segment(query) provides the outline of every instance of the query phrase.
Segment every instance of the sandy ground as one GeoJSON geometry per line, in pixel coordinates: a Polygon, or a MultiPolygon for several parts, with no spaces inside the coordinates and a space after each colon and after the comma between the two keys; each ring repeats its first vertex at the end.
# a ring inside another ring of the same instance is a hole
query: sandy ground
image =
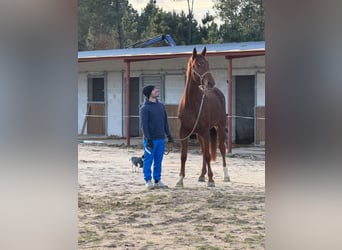
{"type": "Polygon", "coordinates": [[[217,250],[222,249],[265,249],[265,160],[253,155],[245,155],[241,154],[227,158],[231,182],[222,182],[223,174],[220,154],[217,162],[212,163],[216,187],[208,188],[207,183],[197,182],[200,172],[202,158],[199,150],[196,146],[189,151],[183,188],[175,188],[178,178],[180,163],[180,149],[174,148],[169,154],[164,156],[162,181],[170,188],[147,191],[145,187],[141,170],[133,171],[129,160],[130,156],[140,156],[144,150],[138,146],[130,147],[87,144],[80,143],[78,147],[79,151],[79,234],[78,245],[80,249],[201,249],[217,250]]]}

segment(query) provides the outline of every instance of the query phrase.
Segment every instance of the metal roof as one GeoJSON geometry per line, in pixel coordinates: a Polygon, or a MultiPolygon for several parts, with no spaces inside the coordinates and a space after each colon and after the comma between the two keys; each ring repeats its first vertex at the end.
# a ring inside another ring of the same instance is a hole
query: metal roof
{"type": "Polygon", "coordinates": [[[121,59],[127,61],[151,60],[156,59],[163,59],[181,57],[188,57],[196,46],[197,51],[201,51],[205,46],[207,49],[207,56],[220,55],[225,56],[228,58],[233,58],[249,56],[257,56],[265,54],[265,41],[260,41],[258,42],[242,42],[234,43],[212,44],[186,45],[176,46],[172,47],[166,46],[160,47],[138,48],[119,49],[105,50],[83,51],[78,52],[78,62],[83,62],[109,60],[117,60],[121,59]]]}

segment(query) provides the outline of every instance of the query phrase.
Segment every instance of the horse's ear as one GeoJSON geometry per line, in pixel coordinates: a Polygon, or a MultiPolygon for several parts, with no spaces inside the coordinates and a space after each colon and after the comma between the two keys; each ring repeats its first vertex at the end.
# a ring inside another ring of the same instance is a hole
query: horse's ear
{"type": "Polygon", "coordinates": [[[204,47],[201,53],[204,57],[206,54],[206,47],[204,47]]]}
{"type": "Polygon", "coordinates": [[[193,50],[192,57],[193,60],[197,55],[197,51],[195,47],[193,50]]]}

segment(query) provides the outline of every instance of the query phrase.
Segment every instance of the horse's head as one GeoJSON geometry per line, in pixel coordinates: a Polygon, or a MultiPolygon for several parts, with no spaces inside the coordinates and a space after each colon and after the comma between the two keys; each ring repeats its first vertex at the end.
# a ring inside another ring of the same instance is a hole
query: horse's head
{"type": "Polygon", "coordinates": [[[200,54],[198,54],[196,48],[193,49],[193,51],[192,55],[189,60],[188,66],[188,70],[190,70],[191,78],[205,89],[211,88],[215,86],[215,82],[210,71],[209,64],[205,57],[206,53],[206,48],[205,46],[200,54]]]}

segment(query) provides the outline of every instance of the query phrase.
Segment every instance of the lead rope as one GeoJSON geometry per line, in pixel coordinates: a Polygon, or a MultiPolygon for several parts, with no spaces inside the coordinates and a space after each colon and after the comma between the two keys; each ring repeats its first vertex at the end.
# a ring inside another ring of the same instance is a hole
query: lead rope
{"type": "Polygon", "coordinates": [[[205,94],[203,93],[200,106],[196,121],[195,120],[195,124],[191,132],[185,137],[181,139],[178,140],[182,141],[188,139],[192,134],[195,130],[196,127],[198,123],[202,108],[204,100],[204,98],[205,94]]]}
{"type": "MultiPolygon", "coordinates": [[[[202,108],[204,100],[204,98],[205,94],[203,93],[200,106],[197,118],[196,119],[194,126],[191,132],[185,137],[181,139],[177,139],[180,141],[182,141],[189,138],[191,136],[195,129],[198,123],[202,108]]],[[[167,143],[167,151],[164,151],[164,155],[168,155],[172,149],[172,143],[167,143]],[[168,145],[170,144],[171,146],[168,145]]]]}
{"type": "MultiPolygon", "coordinates": [[[[185,137],[177,140],[182,141],[188,139],[192,134],[195,130],[198,123],[201,112],[203,106],[204,98],[205,94],[203,93],[200,106],[199,110],[194,126],[192,130],[192,131],[185,137]]],[[[167,143],[167,150],[168,151],[164,151],[164,155],[168,155],[172,149],[172,143],[167,143]],[[168,145],[171,144],[170,148],[168,145]]]]}

